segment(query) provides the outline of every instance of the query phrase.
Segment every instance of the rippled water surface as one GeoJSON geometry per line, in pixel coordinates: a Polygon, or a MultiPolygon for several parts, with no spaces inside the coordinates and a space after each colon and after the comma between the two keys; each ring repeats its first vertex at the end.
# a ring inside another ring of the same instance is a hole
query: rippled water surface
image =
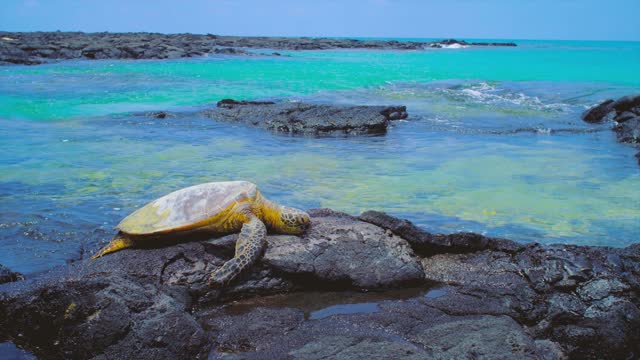
{"type": "Polygon", "coordinates": [[[475,231],[522,241],[563,242],[597,245],[624,246],[636,241],[640,233],[640,171],[632,147],[616,143],[608,125],[593,126],[580,121],[579,114],[597,101],[640,91],[640,43],[559,42],[523,42],[519,48],[436,50],[403,52],[343,51],[290,52],[288,57],[216,57],[170,61],[77,61],[33,67],[20,66],[0,67],[0,264],[30,275],[85,256],[113,236],[113,226],[134,209],[170,191],[201,182],[244,179],[257,183],[265,194],[278,202],[303,208],[328,207],[356,214],[367,209],[378,209],[407,218],[429,230],[441,232],[475,231]],[[181,112],[204,108],[225,97],[355,104],[407,104],[410,118],[394,124],[385,136],[312,138],[282,135],[197,117],[153,119],[133,114],[140,111],[170,109],[181,112]]]}

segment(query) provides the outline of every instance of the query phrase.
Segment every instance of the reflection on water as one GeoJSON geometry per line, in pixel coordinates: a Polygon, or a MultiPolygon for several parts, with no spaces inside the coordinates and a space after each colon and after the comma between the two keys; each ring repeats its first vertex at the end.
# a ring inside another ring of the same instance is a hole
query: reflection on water
{"type": "Polygon", "coordinates": [[[354,304],[345,304],[335,305],[319,310],[310,313],[306,318],[310,320],[315,320],[324,318],[335,315],[350,314],[373,313],[378,312],[380,309],[378,303],[356,303],[354,304]]]}
{"type": "Polygon", "coordinates": [[[440,288],[433,288],[426,292],[425,297],[432,299],[440,297],[446,295],[447,293],[446,291],[440,288]]]}
{"type": "MultiPolygon", "coordinates": [[[[424,297],[432,299],[446,295],[447,291],[436,287],[426,291],[423,289],[412,289],[389,291],[383,292],[376,294],[362,294],[358,297],[341,294],[334,294],[330,303],[342,301],[353,301],[378,300],[375,302],[363,302],[343,303],[334,305],[330,305],[320,309],[305,314],[305,318],[309,320],[315,320],[324,318],[335,315],[347,314],[359,314],[374,313],[380,311],[379,305],[382,301],[391,300],[407,300],[416,299],[420,297],[424,297]]],[[[314,306],[322,306],[322,303],[318,304],[314,299],[314,306]]]]}
{"type": "Polygon", "coordinates": [[[436,287],[434,288],[412,288],[381,291],[361,292],[346,291],[342,292],[306,292],[275,295],[236,301],[229,304],[224,307],[226,313],[236,315],[247,313],[258,307],[285,308],[293,308],[303,310],[306,320],[317,320],[335,315],[348,314],[359,314],[374,313],[380,311],[380,304],[385,301],[400,300],[411,301],[422,297],[435,298],[447,294],[444,289],[436,287]]]}

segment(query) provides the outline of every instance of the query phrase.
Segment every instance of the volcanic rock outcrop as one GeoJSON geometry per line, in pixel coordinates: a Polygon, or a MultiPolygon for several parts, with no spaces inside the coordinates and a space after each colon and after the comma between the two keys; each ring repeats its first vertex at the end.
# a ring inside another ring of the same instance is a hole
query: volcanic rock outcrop
{"type": "Polygon", "coordinates": [[[622,248],[525,244],[468,233],[444,235],[428,233],[408,222],[373,210],[356,217],[326,209],[311,210],[312,228],[302,236],[270,235],[263,259],[227,287],[212,289],[206,285],[207,276],[231,256],[236,235],[152,249],[124,250],[93,261],[84,260],[41,276],[0,286],[0,336],[45,358],[94,358],[183,359],[206,358],[326,358],[353,359],[384,357],[415,359],[485,357],[532,359],[593,358],[636,358],[640,352],[640,244],[622,248]],[[283,301],[308,292],[319,303],[325,294],[355,293],[365,291],[378,297],[377,301],[351,305],[365,307],[365,311],[341,311],[340,304],[326,309],[323,315],[309,314],[294,301],[283,301]],[[385,289],[424,288],[423,292],[404,298],[385,298],[385,289]]]}

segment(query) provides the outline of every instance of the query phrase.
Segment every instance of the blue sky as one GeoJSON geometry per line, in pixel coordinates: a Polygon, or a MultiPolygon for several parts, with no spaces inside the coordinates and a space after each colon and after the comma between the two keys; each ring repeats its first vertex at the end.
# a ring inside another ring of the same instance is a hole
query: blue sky
{"type": "Polygon", "coordinates": [[[628,40],[640,41],[640,0],[369,0],[82,0],[3,0],[0,4],[0,30],[15,31],[110,31],[114,32],[143,31],[170,33],[187,32],[232,35],[394,37],[428,37],[543,39],[628,40]]]}

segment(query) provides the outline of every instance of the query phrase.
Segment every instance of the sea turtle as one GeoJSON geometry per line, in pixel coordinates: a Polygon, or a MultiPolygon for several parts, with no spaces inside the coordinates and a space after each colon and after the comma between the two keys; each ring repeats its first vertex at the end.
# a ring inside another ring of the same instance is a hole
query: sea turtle
{"type": "Polygon", "coordinates": [[[255,184],[245,181],[204,183],[178,190],[153,201],[124,218],[117,226],[119,232],[108,245],[90,259],[94,259],[109,253],[150,241],[189,234],[196,232],[205,232],[215,234],[226,234],[240,231],[235,250],[235,256],[212,274],[209,280],[211,285],[221,285],[230,281],[244,269],[259,258],[266,243],[267,229],[277,233],[290,234],[301,234],[306,230],[310,222],[308,214],[300,210],[275,204],[263,197],[255,184]]]}

